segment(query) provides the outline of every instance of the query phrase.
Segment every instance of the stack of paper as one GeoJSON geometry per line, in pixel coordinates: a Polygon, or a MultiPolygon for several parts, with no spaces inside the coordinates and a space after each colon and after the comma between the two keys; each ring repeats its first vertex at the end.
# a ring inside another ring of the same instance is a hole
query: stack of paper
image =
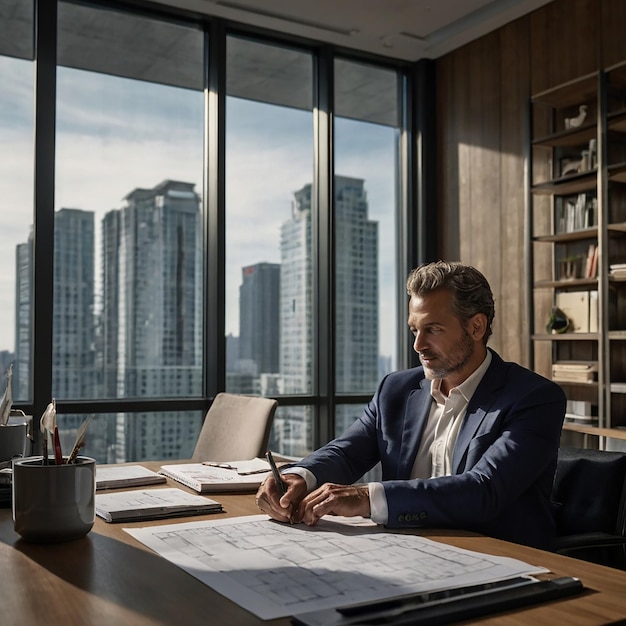
{"type": "Polygon", "coordinates": [[[161,484],[167,482],[165,477],[142,466],[136,465],[121,465],[117,466],[96,466],[96,490],[144,486],[154,484],[161,484]]]}
{"type": "Polygon", "coordinates": [[[198,515],[223,511],[221,504],[211,499],[201,496],[194,495],[177,488],[163,488],[159,489],[137,490],[95,495],[95,506],[96,514],[108,522],[131,521],[198,515]]]}

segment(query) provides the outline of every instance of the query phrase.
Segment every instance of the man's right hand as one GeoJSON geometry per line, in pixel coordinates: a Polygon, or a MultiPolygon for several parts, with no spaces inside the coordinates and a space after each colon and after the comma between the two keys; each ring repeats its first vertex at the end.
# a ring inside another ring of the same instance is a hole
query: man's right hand
{"type": "Polygon", "coordinates": [[[270,475],[260,486],[256,495],[256,503],[259,509],[275,520],[283,522],[292,522],[292,515],[297,509],[300,502],[307,494],[307,487],[305,479],[299,475],[286,473],[280,476],[287,487],[286,492],[281,498],[274,478],[270,475]]]}

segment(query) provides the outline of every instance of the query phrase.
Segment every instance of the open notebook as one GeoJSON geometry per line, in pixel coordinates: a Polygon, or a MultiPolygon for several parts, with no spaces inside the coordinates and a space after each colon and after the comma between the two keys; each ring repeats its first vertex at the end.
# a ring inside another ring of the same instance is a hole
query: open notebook
{"type": "Polygon", "coordinates": [[[160,467],[159,473],[193,489],[200,493],[222,492],[235,491],[240,492],[245,491],[254,492],[270,472],[266,471],[242,474],[235,469],[230,469],[224,465],[235,466],[235,462],[227,464],[211,465],[204,463],[194,463],[170,465],[164,465],[160,467]]]}

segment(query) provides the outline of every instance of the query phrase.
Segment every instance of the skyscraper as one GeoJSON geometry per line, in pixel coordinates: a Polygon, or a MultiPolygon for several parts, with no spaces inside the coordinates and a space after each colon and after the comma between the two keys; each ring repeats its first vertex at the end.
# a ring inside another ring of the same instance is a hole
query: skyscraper
{"type": "MultiPolygon", "coordinates": [[[[94,212],[72,208],[63,208],[55,212],[54,230],[53,309],[52,393],[55,398],[70,399],[87,399],[99,396],[100,372],[97,358],[94,277],[94,212]]],[[[14,398],[28,399],[30,394],[31,368],[31,311],[33,303],[32,277],[33,247],[31,234],[27,242],[16,247],[16,365],[14,372],[14,398]]],[[[67,450],[74,442],[79,425],[86,419],[84,415],[60,415],[59,424],[62,447],[67,450]]],[[[101,431],[107,427],[102,419],[90,431],[90,454],[99,459],[106,459],[106,438],[101,431]]]]}
{"type": "Polygon", "coordinates": [[[335,258],[335,285],[336,387],[338,392],[355,393],[369,393],[376,387],[378,376],[378,233],[378,224],[368,219],[368,202],[363,179],[335,176],[334,226],[336,251],[335,258]]]}
{"type": "MultiPolygon", "coordinates": [[[[370,392],[375,388],[378,373],[378,224],[368,219],[368,204],[363,179],[336,176],[334,182],[335,283],[336,383],[338,392],[370,392]]],[[[312,186],[308,184],[294,193],[291,218],[282,225],[281,233],[280,334],[281,338],[280,369],[285,393],[306,393],[310,391],[312,375],[312,349],[313,325],[311,220],[312,186]]],[[[310,412],[306,409],[290,409],[288,418],[277,416],[275,430],[282,450],[292,454],[305,454],[312,446],[310,412]]],[[[338,431],[346,425],[338,424],[338,431]]]]}
{"type": "MultiPolygon", "coordinates": [[[[52,390],[54,396],[66,399],[81,399],[94,397],[99,379],[96,367],[95,319],[94,314],[94,217],[93,212],[76,209],[63,208],[55,213],[54,231],[53,310],[53,367],[52,390]]],[[[29,395],[31,371],[30,354],[32,349],[30,336],[33,299],[32,277],[33,243],[31,233],[27,242],[16,246],[16,355],[17,367],[14,371],[15,398],[27,399],[29,395]]]]}
{"type": "Polygon", "coordinates": [[[264,373],[275,373],[279,371],[279,310],[280,264],[262,262],[242,268],[242,283],[240,287],[239,308],[240,331],[239,340],[239,360],[250,362],[254,375],[259,376],[264,373]]]}
{"type": "Polygon", "coordinates": [[[55,213],[54,232],[55,255],[54,260],[54,290],[53,303],[54,311],[53,334],[53,374],[52,387],[54,396],[66,399],[82,399],[96,397],[97,385],[94,304],[94,212],[77,209],[62,208],[55,213]]]}
{"type": "MultiPolygon", "coordinates": [[[[109,213],[103,219],[103,249],[102,283],[103,290],[102,329],[106,391],[117,397],[188,397],[201,394],[202,376],[202,237],[199,197],[191,183],[166,180],[152,189],[135,189],[125,197],[125,206],[109,213]]],[[[177,458],[188,456],[197,438],[201,420],[188,413],[172,413],[120,415],[117,420],[116,461],[156,458],[177,458]]]]}
{"type": "Polygon", "coordinates": [[[31,317],[33,294],[32,274],[33,270],[33,236],[31,230],[27,242],[16,245],[16,285],[15,308],[15,361],[13,369],[12,392],[14,400],[29,400],[31,391],[31,366],[32,341],[31,334],[32,328],[31,317]]]}

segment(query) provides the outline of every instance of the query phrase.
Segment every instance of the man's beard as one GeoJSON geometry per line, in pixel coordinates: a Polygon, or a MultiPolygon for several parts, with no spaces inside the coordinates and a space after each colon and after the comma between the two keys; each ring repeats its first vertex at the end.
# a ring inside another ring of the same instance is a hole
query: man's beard
{"type": "MultiPolygon", "coordinates": [[[[442,379],[461,370],[469,361],[473,353],[473,341],[470,335],[464,329],[464,334],[461,343],[446,357],[425,352],[426,356],[435,356],[442,362],[439,367],[434,368],[424,365],[425,374],[427,379],[442,379]]],[[[420,360],[421,362],[422,353],[420,353],[420,360]]]]}

